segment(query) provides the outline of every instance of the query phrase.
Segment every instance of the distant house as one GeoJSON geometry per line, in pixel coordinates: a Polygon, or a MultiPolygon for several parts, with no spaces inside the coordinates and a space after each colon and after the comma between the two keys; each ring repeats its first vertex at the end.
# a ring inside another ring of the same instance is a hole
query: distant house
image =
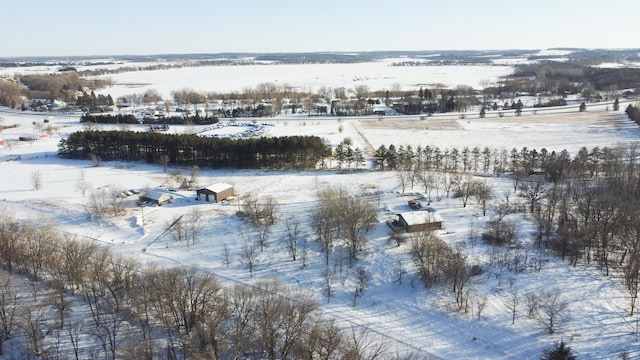
{"type": "Polygon", "coordinates": [[[19,136],[19,141],[35,141],[47,138],[47,135],[45,134],[24,134],[19,136]]]}
{"type": "Polygon", "coordinates": [[[164,204],[169,203],[173,197],[173,196],[167,193],[157,190],[151,190],[140,196],[140,201],[144,203],[148,203],[153,204],[160,206],[164,204]]]}
{"type": "Polygon", "coordinates": [[[207,202],[211,201],[210,198],[215,202],[220,202],[228,198],[233,195],[234,191],[233,186],[225,183],[217,183],[215,184],[200,188],[196,190],[197,200],[200,200],[201,195],[204,195],[207,202]]]}
{"type": "Polygon", "coordinates": [[[413,212],[408,212],[397,214],[397,223],[409,233],[424,231],[442,229],[442,218],[437,213],[428,211],[411,211],[413,212]]]}

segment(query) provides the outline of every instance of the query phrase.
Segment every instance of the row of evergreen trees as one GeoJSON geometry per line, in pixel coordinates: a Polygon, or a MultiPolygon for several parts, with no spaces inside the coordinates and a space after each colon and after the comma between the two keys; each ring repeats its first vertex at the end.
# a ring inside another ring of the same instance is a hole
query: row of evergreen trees
{"type": "Polygon", "coordinates": [[[142,160],[152,163],[170,163],[176,165],[196,165],[217,168],[227,167],[234,168],[253,168],[306,169],[315,168],[319,162],[332,154],[330,147],[322,138],[311,136],[262,137],[236,140],[204,137],[192,134],[170,134],[124,131],[78,131],[59,141],[58,150],[60,156],[75,159],[89,159],[137,161],[142,160]]]}
{"type": "Polygon", "coordinates": [[[619,163],[624,157],[635,157],[636,148],[628,149],[621,147],[594,147],[590,149],[583,147],[572,157],[566,149],[556,152],[543,148],[539,150],[526,148],[499,149],[486,147],[441,148],[436,146],[418,146],[414,148],[410,145],[397,147],[392,144],[388,146],[382,145],[374,152],[375,166],[382,170],[414,170],[494,173],[498,175],[506,173],[510,173],[520,176],[526,176],[534,174],[544,175],[551,181],[555,182],[568,175],[586,178],[591,178],[602,173],[612,176],[616,175],[620,168],[619,163]]]}
{"type": "Polygon", "coordinates": [[[625,111],[630,120],[634,121],[635,122],[639,125],[640,125],[640,107],[629,104],[625,111]]]}
{"type": "Polygon", "coordinates": [[[137,124],[141,123],[148,124],[166,124],[185,125],[189,124],[200,125],[208,125],[218,123],[219,119],[215,116],[210,117],[208,116],[203,117],[196,113],[196,116],[184,116],[152,117],[145,117],[141,120],[130,114],[103,115],[87,113],[82,115],[79,122],[86,123],[115,124],[137,124]]]}

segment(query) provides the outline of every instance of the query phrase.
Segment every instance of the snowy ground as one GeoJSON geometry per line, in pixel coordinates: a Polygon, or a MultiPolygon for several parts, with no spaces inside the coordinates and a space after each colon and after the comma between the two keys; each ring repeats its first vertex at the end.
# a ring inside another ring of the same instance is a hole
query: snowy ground
{"type": "MultiPolygon", "coordinates": [[[[536,359],[541,349],[562,338],[580,359],[616,358],[623,349],[633,358],[638,358],[638,317],[629,318],[627,294],[616,277],[606,277],[596,268],[568,266],[552,256],[529,247],[530,262],[542,264],[539,272],[532,267],[516,275],[487,266],[491,249],[480,241],[475,245],[469,240],[472,226],[481,230],[492,215],[483,216],[476,204],[463,208],[460,200],[446,197],[431,204],[444,219],[444,229],[437,233],[448,244],[461,247],[475,263],[486,268],[485,274],[474,279],[472,299],[487,297],[487,305],[478,321],[477,314],[457,312],[449,289],[425,289],[415,274],[406,244],[399,247],[388,241],[389,231],[385,221],[394,218],[395,213],[409,210],[406,201],[420,195],[400,195],[395,173],[361,170],[356,172],[310,171],[203,170],[199,176],[200,185],[222,182],[233,184],[238,194],[254,193],[273,196],[279,202],[281,218],[299,222],[310,241],[308,264],[303,269],[301,260],[292,261],[280,240],[287,234],[282,220],[274,227],[265,250],[259,254],[255,273],[251,276],[240,255],[246,238],[254,239],[254,235],[235,214],[238,204],[215,204],[196,201],[194,192],[173,192],[174,200],[168,206],[139,208],[131,198],[126,216],[91,222],[84,207],[86,200],[76,187],[82,177],[94,189],[110,186],[125,190],[157,187],[167,183],[168,176],[161,167],[138,163],[106,162],[95,168],[91,162],[59,159],[55,154],[58,141],[69,133],[82,128],[77,118],[68,116],[48,116],[53,132],[47,139],[28,143],[14,141],[21,134],[38,132],[34,123],[42,122],[44,115],[2,110],[5,125],[18,124],[19,128],[7,129],[1,135],[6,144],[0,148],[0,210],[22,217],[45,219],[55,223],[62,231],[85,236],[108,246],[116,253],[134,256],[143,265],[170,266],[180,264],[195,264],[214,273],[225,282],[251,283],[257,279],[274,277],[314,293],[327,317],[334,317],[346,324],[353,323],[367,326],[392,343],[392,349],[411,350],[426,358],[429,354],[448,359],[536,359]],[[315,204],[316,190],[338,184],[352,191],[379,192],[379,223],[367,236],[369,242],[358,263],[365,266],[372,278],[369,287],[353,308],[353,276],[345,263],[341,269],[337,264],[336,294],[328,304],[322,294],[322,270],[325,259],[312,239],[309,215],[315,204]],[[514,326],[504,305],[509,277],[523,292],[558,287],[570,302],[568,323],[551,336],[520,310],[514,326]],[[189,246],[175,242],[168,237],[157,239],[174,217],[189,213],[194,207],[203,211],[203,235],[197,244],[189,246]],[[33,190],[31,177],[36,170],[42,175],[42,190],[33,190]],[[231,248],[230,265],[225,266],[224,246],[231,248]],[[406,272],[400,285],[397,280],[400,266],[406,272]]],[[[621,112],[609,112],[604,104],[585,113],[545,114],[485,118],[420,117],[354,118],[279,117],[271,119],[266,135],[319,135],[336,144],[349,136],[357,147],[388,145],[429,145],[447,148],[468,146],[568,150],[573,154],[581,147],[607,146],[639,141],[640,129],[621,112]]],[[[487,177],[498,197],[513,190],[507,177],[487,177]]],[[[525,244],[532,240],[532,223],[518,215],[513,218],[520,223],[520,237],[525,244]]],[[[174,132],[194,130],[171,127],[174,132]]]]}

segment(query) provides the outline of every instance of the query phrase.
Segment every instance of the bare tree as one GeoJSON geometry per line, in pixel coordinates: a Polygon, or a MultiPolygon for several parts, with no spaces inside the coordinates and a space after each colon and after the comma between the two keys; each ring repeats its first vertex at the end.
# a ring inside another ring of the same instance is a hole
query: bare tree
{"type": "Polygon", "coordinates": [[[186,228],[186,232],[187,244],[190,240],[192,245],[195,245],[198,241],[200,237],[202,230],[201,222],[203,214],[198,208],[193,208],[189,213],[187,217],[187,222],[185,228],[186,228]]]}
{"type": "Polygon", "coordinates": [[[469,175],[456,183],[456,191],[455,195],[463,201],[463,207],[466,207],[469,199],[474,196],[477,185],[477,181],[473,180],[469,175]]]}
{"type": "Polygon", "coordinates": [[[17,264],[19,256],[20,240],[21,229],[23,225],[14,219],[8,214],[4,213],[0,213],[0,258],[8,271],[12,271],[17,264]]]}
{"type": "Polygon", "coordinates": [[[16,326],[16,315],[18,311],[18,294],[10,274],[0,270],[0,356],[4,354],[3,345],[6,340],[10,338],[16,326]]]}
{"type": "Polygon", "coordinates": [[[513,280],[511,279],[509,289],[507,290],[506,297],[504,300],[504,304],[506,308],[511,316],[512,321],[512,325],[514,325],[517,314],[519,304],[520,300],[520,291],[519,289],[513,280]]]}
{"type": "Polygon", "coordinates": [[[97,155],[92,153],[91,155],[90,153],[90,157],[92,161],[94,167],[99,167],[101,163],[101,157],[97,155]]]}
{"type": "Polygon", "coordinates": [[[405,193],[406,188],[413,177],[414,175],[414,171],[410,168],[412,167],[408,166],[401,165],[396,172],[396,176],[397,182],[401,189],[401,193],[405,193]]]}
{"type": "Polygon", "coordinates": [[[278,219],[279,211],[279,205],[276,199],[272,196],[268,196],[262,200],[262,207],[260,212],[261,216],[265,218],[269,225],[274,225],[278,219]]]}
{"type": "Polygon", "coordinates": [[[307,330],[311,319],[310,315],[317,309],[318,305],[310,297],[292,289],[281,285],[276,280],[260,281],[254,288],[255,313],[254,318],[256,329],[256,337],[260,344],[263,353],[271,360],[288,358],[294,344],[300,339],[307,330]]]}
{"type": "Polygon", "coordinates": [[[263,223],[255,226],[256,230],[257,241],[260,246],[260,251],[264,251],[269,235],[270,231],[270,227],[267,223],[263,223]]]}
{"type": "Polygon", "coordinates": [[[529,210],[532,214],[535,208],[544,195],[546,191],[546,186],[542,179],[538,179],[535,181],[527,182],[523,183],[520,187],[520,195],[528,200],[529,206],[529,210]]]}
{"type": "Polygon", "coordinates": [[[486,216],[487,202],[491,199],[492,195],[492,191],[490,187],[485,180],[481,182],[477,182],[473,193],[475,198],[481,206],[483,212],[483,216],[486,216]]]}
{"type": "Polygon", "coordinates": [[[440,198],[437,189],[437,183],[435,176],[431,172],[427,171],[426,167],[418,171],[417,176],[418,180],[422,185],[425,193],[429,202],[431,202],[431,194],[433,189],[436,188],[436,198],[440,198]]]}
{"type": "Polygon", "coordinates": [[[153,360],[157,351],[157,343],[156,339],[159,322],[154,309],[152,299],[154,294],[153,289],[147,275],[156,270],[152,268],[140,274],[136,274],[133,280],[135,285],[132,287],[132,291],[129,296],[130,302],[127,309],[131,312],[131,322],[137,326],[134,333],[126,337],[134,340],[129,345],[132,349],[126,352],[133,354],[137,358],[148,360],[153,360]]]}
{"type": "Polygon", "coordinates": [[[74,360],[80,360],[80,339],[83,331],[82,323],[78,321],[74,321],[66,327],[67,334],[73,350],[74,354],[74,360]]]}
{"type": "Polygon", "coordinates": [[[48,308],[45,306],[22,305],[21,311],[18,315],[18,320],[17,325],[27,339],[29,352],[33,356],[39,356],[43,354],[43,343],[45,338],[53,329],[47,324],[48,314],[48,308]]]}
{"type": "MultiPolygon", "coordinates": [[[[350,267],[352,266],[358,251],[361,250],[366,241],[365,234],[370,230],[377,219],[377,208],[366,197],[357,195],[351,194],[342,188],[329,188],[319,192],[319,207],[314,214],[314,227],[318,236],[323,243],[326,250],[330,249],[333,237],[339,234],[344,236],[350,251],[350,267]]],[[[327,255],[327,265],[328,263],[328,253],[327,255]]]]}
{"type": "Polygon", "coordinates": [[[224,245],[223,250],[223,256],[225,263],[226,267],[228,268],[230,263],[231,251],[230,247],[228,245],[224,245]]]}
{"type": "Polygon", "coordinates": [[[299,352],[303,356],[299,357],[306,360],[319,359],[329,360],[342,358],[341,357],[346,340],[334,319],[324,322],[319,319],[311,326],[302,348],[299,352]]]}
{"type": "Polygon", "coordinates": [[[370,276],[367,272],[365,267],[361,265],[355,269],[354,290],[354,294],[353,305],[355,308],[356,304],[357,298],[362,295],[367,288],[370,280],[370,276]]]}
{"type": "Polygon", "coordinates": [[[335,279],[335,271],[330,267],[328,266],[324,268],[323,269],[321,273],[323,281],[323,290],[324,294],[327,299],[327,302],[330,302],[330,300],[333,295],[333,283],[335,279]]]}
{"type": "Polygon", "coordinates": [[[108,203],[108,207],[109,211],[113,217],[114,217],[126,214],[124,197],[122,195],[122,191],[118,190],[114,185],[109,186],[108,203]]]}
{"type": "Polygon", "coordinates": [[[461,252],[461,250],[458,249],[452,250],[445,260],[445,273],[451,284],[456,303],[459,310],[467,309],[468,304],[468,297],[469,293],[467,290],[472,274],[466,255],[461,252]]]}
{"type": "Polygon", "coordinates": [[[318,208],[312,213],[312,226],[325,254],[326,265],[329,265],[330,254],[333,249],[333,241],[339,230],[339,224],[337,216],[333,214],[334,209],[332,205],[329,201],[322,201],[323,197],[321,197],[320,204],[318,208]]]}
{"type": "Polygon", "coordinates": [[[170,156],[166,154],[162,154],[159,158],[160,164],[162,165],[163,169],[163,170],[166,174],[168,163],[169,165],[170,160],[170,156]]]}
{"type": "Polygon", "coordinates": [[[410,247],[410,254],[412,255],[414,263],[426,287],[432,287],[439,279],[444,270],[444,261],[449,251],[448,245],[439,239],[431,232],[417,232],[411,234],[410,247]]]}
{"type": "Polygon", "coordinates": [[[344,356],[345,359],[360,360],[372,360],[385,357],[389,347],[388,341],[380,336],[374,333],[365,327],[357,327],[353,324],[348,332],[346,339],[346,348],[344,356]]]}
{"type": "Polygon", "coordinates": [[[536,308],[534,313],[537,320],[549,334],[552,334],[567,321],[567,312],[568,302],[562,298],[562,294],[559,288],[555,288],[550,290],[544,290],[540,292],[539,299],[540,303],[536,308]]]}
{"type": "Polygon", "coordinates": [[[76,290],[87,284],[87,280],[89,277],[90,266],[91,262],[98,250],[98,246],[95,242],[81,241],[67,235],[64,242],[60,243],[62,247],[61,251],[63,258],[60,265],[63,273],[67,278],[67,288],[73,296],[76,290]]]}
{"type": "Polygon", "coordinates": [[[31,173],[31,178],[33,189],[34,190],[41,190],[42,188],[42,176],[40,172],[41,171],[36,170],[31,173]]]}
{"type": "Polygon", "coordinates": [[[86,181],[81,179],[76,183],[75,188],[78,192],[80,192],[83,198],[85,197],[86,191],[90,188],[90,184],[86,181]]]}
{"type": "Polygon", "coordinates": [[[61,330],[65,328],[65,321],[67,317],[71,315],[72,309],[72,304],[71,299],[67,295],[64,279],[58,271],[58,274],[54,273],[52,274],[53,280],[51,283],[52,287],[48,293],[45,303],[50,306],[52,311],[56,312],[58,316],[58,326],[61,330]]]}
{"type": "Polygon", "coordinates": [[[174,239],[174,241],[182,243],[184,241],[186,241],[188,246],[187,234],[187,230],[186,221],[183,221],[184,215],[178,215],[174,217],[170,223],[167,223],[167,228],[169,231],[170,236],[174,239]]]}
{"type": "Polygon", "coordinates": [[[90,216],[99,218],[105,216],[107,213],[109,208],[108,195],[104,188],[93,190],[90,194],[85,207],[90,216]]]}
{"type": "Polygon", "coordinates": [[[306,236],[301,237],[301,250],[302,268],[306,267],[307,263],[308,253],[308,249],[309,245],[308,240],[306,236]]]}
{"type": "Polygon", "coordinates": [[[251,275],[252,276],[257,255],[255,247],[250,241],[247,241],[243,247],[242,258],[245,263],[246,264],[251,275]]]}
{"type": "Polygon", "coordinates": [[[482,312],[485,307],[487,303],[487,297],[485,294],[483,297],[479,297],[475,299],[474,303],[477,316],[477,320],[480,320],[482,312]]]}
{"type": "Polygon", "coordinates": [[[445,192],[447,198],[450,194],[459,180],[459,176],[453,175],[447,172],[442,172],[439,176],[439,181],[443,186],[445,192]]]}
{"type": "Polygon", "coordinates": [[[37,224],[31,221],[26,221],[22,227],[21,238],[22,244],[18,256],[18,263],[21,268],[29,279],[35,282],[40,280],[43,272],[46,271],[47,265],[49,264],[50,256],[53,253],[55,244],[59,241],[59,235],[51,225],[46,223],[41,223],[37,224]]]}
{"type": "Polygon", "coordinates": [[[190,174],[190,178],[188,181],[187,189],[193,189],[197,187],[198,185],[198,175],[200,174],[201,170],[198,165],[192,165],[189,169],[190,174]]]}
{"type": "Polygon", "coordinates": [[[268,225],[274,225],[278,219],[279,211],[279,205],[274,197],[269,196],[262,199],[252,193],[248,193],[242,197],[242,210],[241,215],[246,217],[254,224],[260,224],[264,219],[268,225]]]}
{"type": "Polygon", "coordinates": [[[291,256],[293,261],[296,261],[297,253],[298,239],[300,234],[299,225],[300,224],[297,220],[295,221],[291,221],[288,219],[286,219],[285,222],[287,230],[287,237],[284,238],[285,242],[285,246],[288,250],[291,256]]]}
{"type": "Polygon", "coordinates": [[[239,357],[244,357],[249,351],[251,347],[251,340],[254,336],[256,330],[252,321],[256,310],[256,305],[254,299],[254,288],[239,284],[232,287],[228,293],[230,317],[231,321],[230,328],[230,339],[234,350],[234,354],[239,357]]]}
{"type": "Polygon", "coordinates": [[[540,295],[534,292],[527,292],[524,299],[527,312],[527,316],[530,318],[535,318],[536,314],[537,311],[540,304],[540,295]]]}

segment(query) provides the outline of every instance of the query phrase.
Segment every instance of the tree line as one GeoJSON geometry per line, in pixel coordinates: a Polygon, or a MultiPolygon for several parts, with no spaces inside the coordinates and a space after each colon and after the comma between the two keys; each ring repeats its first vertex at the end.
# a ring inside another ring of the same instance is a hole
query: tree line
{"type": "Polygon", "coordinates": [[[74,159],[88,159],[96,157],[103,160],[146,161],[150,163],[170,163],[176,165],[195,165],[216,168],[229,167],[240,168],[315,169],[319,162],[331,154],[330,146],[322,139],[316,136],[294,136],[249,138],[236,140],[198,136],[194,134],[165,134],[149,132],[117,131],[89,131],[76,131],[60,141],[58,149],[59,156],[74,159]]]}
{"type": "Polygon", "coordinates": [[[80,121],[81,123],[110,124],[166,124],[186,125],[190,124],[195,125],[209,125],[220,122],[217,117],[201,116],[197,113],[192,116],[174,116],[156,117],[152,118],[147,116],[140,120],[132,114],[122,114],[110,115],[85,113],[81,116],[80,121]]]}
{"type": "Polygon", "coordinates": [[[640,125],[640,107],[629,104],[626,109],[625,112],[629,118],[629,119],[633,121],[637,124],[640,125]]]}
{"type": "MultiPolygon", "coordinates": [[[[555,151],[550,151],[545,148],[538,150],[525,147],[508,149],[504,148],[499,149],[487,147],[462,147],[442,148],[438,146],[421,146],[401,145],[397,147],[392,144],[388,146],[383,144],[375,150],[373,157],[376,166],[381,170],[400,170],[414,174],[409,178],[413,182],[420,171],[435,171],[491,173],[498,175],[509,173],[520,175],[545,174],[554,182],[575,165],[567,150],[555,151]]],[[[588,159],[581,159],[579,165],[586,166],[583,162],[590,161],[600,164],[607,163],[613,155],[614,148],[603,148],[595,147],[590,152],[587,148],[580,150],[581,157],[586,150],[588,159]]]]}

